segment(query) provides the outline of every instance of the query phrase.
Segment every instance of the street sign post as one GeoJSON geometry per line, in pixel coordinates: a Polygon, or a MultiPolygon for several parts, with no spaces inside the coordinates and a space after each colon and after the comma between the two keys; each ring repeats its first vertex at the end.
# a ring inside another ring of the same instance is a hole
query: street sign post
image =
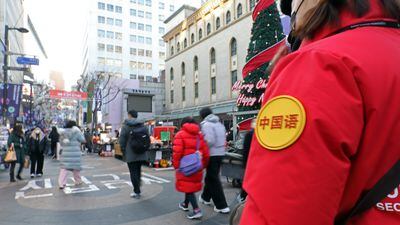
{"type": "Polygon", "coordinates": [[[39,65],[39,59],[37,58],[24,57],[20,56],[21,57],[17,57],[17,63],[23,65],[39,65]]]}

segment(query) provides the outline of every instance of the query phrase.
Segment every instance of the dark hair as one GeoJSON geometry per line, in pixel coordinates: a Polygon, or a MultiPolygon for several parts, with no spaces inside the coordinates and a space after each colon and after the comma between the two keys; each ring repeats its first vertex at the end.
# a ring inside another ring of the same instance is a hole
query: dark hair
{"type": "Polygon", "coordinates": [[[131,117],[136,118],[138,117],[138,112],[134,110],[130,110],[128,113],[131,117]]]}
{"type": "Polygon", "coordinates": [[[74,122],[76,121],[68,120],[65,125],[65,128],[71,128],[78,125],[76,124],[78,123],[74,122]]]}
{"type": "MultiPolygon", "coordinates": [[[[370,9],[369,0],[327,0],[329,1],[324,1],[315,7],[315,10],[309,10],[304,17],[306,22],[304,26],[301,30],[295,31],[295,36],[301,39],[306,38],[312,38],[318,30],[322,27],[326,25],[334,25],[340,22],[339,16],[340,12],[343,8],[348,8],[355,16],[360,17],[364,16],[370,9]]],[[[400,22],[400,5],[399,1],[389,0],[380,0],[386,14],[396,20],[400,22]]]]}
{"type": "Polygon", "coordinates": [[[16,123],[13,128],[13,131],[12,132],[17,135],[19,136],[23,136],[24,132],[23,134],[22,125],[20,123],[16,123]]]}
{"type": "Polygon", "coordinates": [[[54,125],[52,128],[52,132],[56,132],[57,134],[57,129],[54,125]]]}
{"type": "Polygon", "coordinates": [[[197,123],[194,118],[189,116],[190,117],[184,117],[181,121],[181,126],[182,126],[186,123],[188,123],[197,124],[197,123]]]}
{"type": "Polygon", "coordinates": [[[204,107],[206,108],[202,108],[200,111],[200,117],[203,119],[207,117],[208,115],[213,114],[212,110],[208,107],[204,107]]]}

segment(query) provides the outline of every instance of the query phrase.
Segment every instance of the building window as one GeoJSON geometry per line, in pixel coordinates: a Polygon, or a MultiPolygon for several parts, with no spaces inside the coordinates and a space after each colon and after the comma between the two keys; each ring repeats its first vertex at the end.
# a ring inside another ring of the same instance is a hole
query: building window
{"type": "Polygon", "coordinates": [[[198,37],[199,35],[199,40],[203,39],[202,38],[203,32],[202,34],[202,29],[199,29],[199,33],[198,37]]]}
{"type": "Polygon", "coordinates": [[[146,15],[146,19],[152,19],[152,13],[150,12],[146,12],[145,15],[146,15]]]}
{"type": "Polygon", "coordinates": [[[98,57],[98,65],[105,65],[105,58],[103,57],[98,57]]]}
{"type": "Polygon", "coordinates": [[[138,79],[141,81],[144,81],[144,75],[139,75],[138,79]]]}
{"type": "Polygon", "coordinates": [[[98,16],[98,23],[101,24],[105,24],[105,17],[101,16],[98,16]]]}
{"type": "Polygon", "coordinates": [[[98,9],[101,10],[105,10],[105,3],[99,2],[98,3],[98,9]]]}
{"type": "Polygon", "coordinates": [[[159,15],[159,21],[163,22],[165,20],[165,16],[163,15],[159,15]]]}
{"type": "Polygon", "coordinates": [[[98,37],[100,38],[104,38],[105,36],[105,31],[103,30],[98,30],[98,37]]]}
{"type": "Polygon", "coordinates": [[[211,25],[209,22],[207,25],[207,34],[208,36],[211,32],[211,25]]]}
{"type": "Polygon", "coordinates": [[[191,43],[192,45],[195,41],[195,36],[193,32],[191,35],[191,43]]]}
{"type": "Polygon", "coordinates": [[[122,40],[122,33],[118,32],[115,32],[115,39],[120,40],[122,40]]]}
{"type": "Polygon", "coordinates": [[[122,20],[120,19],[116,19],[115,21],[115,25],[121,27],[122,27],[122,20]]]}
{"type": "Polygon", "coordinates": [[[115,46],[115,51],[116,53],[120,53],[121,55],[122,51],[122,47],[120,46],[115,46]]]}
{"type": "Polygon", "coordinates": [[[165,33],[165,28],[161,27],[159,27],[159,34],[164,35],[165,33]]]}
{"type": "Polygon", "coordinates": [[[160,47],[164,47],[165,45],[165,43],[163,39],[159,39],[159,45],[160,47]]]}
{"type": "Polygon", "coordinates": [[[151,32],[152,30],[152,26],[150,25],[146,25],[146,30],[147,32],[151,32]]]}
{"type": "Polygon", "coordinates": [[[242,12],[243,8],[242,10],[242,4],[238,4],[237,9],[237,18],[240,18],[241,14],[242,16],[243,10],[242,12]]]}
{"type": "Polygon", "coordinates": [[[219,16],[216,20],[216,30],[218,30],[219,29],[221,25],[220,19],[219,16]]]}
{"type": "Polygon", "coordinates": [[[165,3],[161,2],[159,2],[159,9],[164,9],[165,7],[165,3]]]}
{"type": "Polygon", "coordinates": [[[112,45],[107,45],[107,52],[113,52],[114,50],[114,46],[112,45]]]}
{"type": "Polygon", "coordinates": [[[215,50],[213,47],[210,52],[210,63],[211,65],[216,63],[216,55],[215,50]]]}
{"type": "Polygon", "coordinates": [[[137,54],[137,49],[135,48],[130,48],[130,55],[132,55],[136,56],[137,54]]]}
{"type": "Polygon", "coordinates": [[[105,44],[99,43],[98,44],[98,51],[105,51],[105,44]]]}
{"type": "Polygon", "coordinates": [[[107,4],[107,10],[111,12],[115,11],[114,10],[114,6],[110,4],[107,4]]]}
{"type": "Polygon", "coordinates": [[[138,68],[142,70],[146,69],[145,68],[145,63],[143,62],[138,62],[138,68]]]}
{"type": "Polygon", "coordinates": [[[130,35],[130,41],[133,42],[137,42],[137,36],[135,35],[130,35]]]}
{"type": "Polygon", "coordinates": [[[137,15],[139,16],[137,17],[144,18],[144,11],[139,10],[137,15]]]}
{"type": "Polygon", "coordinates": [[[231,12],[229,11],[227,11],[226,16],[226,24],[229,24],[231,21],[231,12]]]}
{"type": "Polygon", "coordinates": [[[194,93],[196,100],[198,98],[199,94],[199,85],[197,81],[194,85],[194,93]]]}
{"type": "Polygon", "coordinates": [[[107,24],[110,25],[114,25],[114,19],[112,18],[107,18],[107,24]]]}
{"type": "Polygon", "coordinates": [[[122,7],[120,6],[115,6],[115,12],[118,13],[122,13],[122,7]]]}
{"type": "Polygon", "coordinates": [[[144,40],[145,40],[143,36],[138,36],[138,43],[140,43],[144,44],[144,40]]]}
{"type": "Polygon", "coordinates": [[[254,9],[256,4],[256,0],[250,0],[250,9],[253,10],[254,9]]]}
{"type": "Polygon", "coordinates": [[[144,24],[140,23],[138,23],[138,30],[144,31],[144,24]]]}
{"type": "Polygon", "coordinates": [[[170,68],[170,80],[173,81],[174,79],[174,72],[173,68],[170,68]]]}
{"type": "Polygon", "coordinates": [[[174,47],[171,47],[170,54],[171,56],[174,55],[174,47]]]}
{"type": "Polygon", "coordinates": [[[130,79],[137,79],[137,75],[135,74],[130,74],[130,79]]]}
{"type": "Polygon", "coordinates": [[[146,6],[147,6],[151,7],[152,5],[152,1],[150,0],[146,0],[146,6]]]}
{"type": "Polygon", "coordinates": [[[236,83],[238,79],[237,78],[237,70],[233,70],[235,71],[231,71],[231,84],[232,86],[236,83]]]}
{"type": "Polygon", "coordinates": [[[131,16],[135,16],[136,18],[137,13],[136,9],[130,9],[130,14],[131,16]]]}
{"type": "Polygon", "coordinates": [[[196,55],[194,58],[194,71],[198,71],[198,58],[196,55]]]}
{"type": "Polygon", "coordinates": [[[170,103],[173,104],[174,102],[174,92],[172,89],[170,92],[170,103]]]}
{"type": "Polygon", "coordinates": [[[146,37],[146,44],[151,45],[152,43],[152,38],[148,37],[146,37]]]}
{"type": "Polygon", "coordinates": [[[144,2],[144,0],[138,0],[138,4],[142,5],[146,4],[144,2]]]}
{"type": "Polygon", "coordinates": [[[185,68],[185,64],[186,63],[182,62],[181,67],[181,75],[184,76],[185,76],[185,72],[186,72],[185,68]]]}
{"type": "Polygon", "coordinates": [[[153,69],[151,68],[153,68],[151,63],[146,63],[146,69],[150,71],[153,69]]]}
{"type": "Polygon", "coordinates": [[[185,37],[184,42],[184,48],[188,47],[187,46],[187,39],[185,37]]]}
{"type": "Polygon", "coordinates": [[[178,41],[177,46],[177,52],[181,51],[180,50],[180,43],[178,41]]]}
{"type": "Polygon", "coordinates": [[[114,32],[110,31],[107,31],[107,38],[112,39],[114,39],[114,32]]]}
{"type": "Polygon", "coordinates": [[[186,99],[186,91],[185,87],[182,87],[182,101],[184,102],[186,99]]]}
{"type": "Polygon", "coordinates": [[[130,22],[130,28],[132,29],[136,29],[137,28],[137,24],[134,22],[130,22]]]}
{"type": "Polygon", "coordinates": [[[230,50],[231,56],[236,56],[237,54],[237,42],[235,38],[234,37],[231,41],[230,46],[230,50]]]}
{"type": "Polygon", "coordinates": [[[174,10],[174,5],[170,5],[170,11],[173,12],[174,10]]]}
{"type": "MultiPolygon", "coordinates": [[[[122,67],[122,60],[119,59],[115,59],[114,61],[114,65],[117,67],[122,67]]],[[[118,76],[117,73],[116,76],[118,76]]]]}
{"type": "Polygon", "coordinates": [[[152,50],[146,50],[146,57],[147,57],[151,58],[152,56],[152,50]]]}
{"type": "Polygon", "coordinates": [[[216,77],[212,77],[211,80],[211,93],[212,95],[216,94],[216,77]]]}
{"type": "Polygon", "coordinates": [[[144,57],[145,55],[145,50],[143,49],[138,49],[138,56],[140,56],[144,57]]]}
{"type": "Polygon", "coordinates": [[[135,69],[137,69],[137,62],[133,61],[130,61],[130,68],[134,70],[135,69]]]}
{"type": "Polygon", "coordinates": [[[161,60],[165,60],[165,52],[159,52],[159,57],[161,60]]]}

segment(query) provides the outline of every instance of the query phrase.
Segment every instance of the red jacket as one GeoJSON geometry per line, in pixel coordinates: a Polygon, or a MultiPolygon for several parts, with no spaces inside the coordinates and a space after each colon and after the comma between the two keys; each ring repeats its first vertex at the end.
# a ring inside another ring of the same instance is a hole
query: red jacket
{"type": "Polygon", "coordinates": [[[204,140],[203,136],[200,132],[200,128],[197,124],[185,123],[182,128],[176,135],[173,144],[173,165],[176,170],[176,188],[179,192],[190,193],[194,193],[202,190],[203,170],[200,171],[192,175],[187,177],[182,174],[178,169],[179,169],[181,159],[185,156],[196,152],[196,148],[197,138],[198,136],[200,143],[199,150],[202,155],[203,168],[206,168],[208,164],[209,158],[209,150],[207,145],[204,140]]]}
{"type": "MultiPolygon", "coordinates": [[[[373,27],[365,27],[351,30],[332,36],[326,35],[337,29],[324,28],[311,40],[304,42],[299,50],[281,59],[274,70],[264,97],[264,104],[276,96],[287,95],[294,97],[302,103],[306,113],[305,127],[299,138],[290,146],[279,151],[272,151],[262,146],[256,134],[251,150],[244,185],[249,195],[247,204],[242,216],[241,225],[333,225],[335,220],[348,213],[364,193],[373,187],[376,182],[393,166],[400,156],[400,29],[373,27]]],[[[351,219],[348,225],[400,225],[400,186],[375,207],[351,219]]],[[[371,11],[362,18],[354,18],[348,11],[341,14],[342,22],[341,27],[360,22],[386,19],[376,0],[371,0],[371,11]]],[[[263,125],[267,124],[265,119],[263,125]]]]}

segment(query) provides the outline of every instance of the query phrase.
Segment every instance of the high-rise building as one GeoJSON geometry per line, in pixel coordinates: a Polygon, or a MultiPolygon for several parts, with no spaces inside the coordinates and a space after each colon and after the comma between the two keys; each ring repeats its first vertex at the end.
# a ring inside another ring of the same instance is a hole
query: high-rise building
{"type": "MultiPolygon", "coordinates": [[[[6,44],[4,39],[5,35],[5,26],[7,25],[10,27],[24,27],[25,14],[23,7],[23,0],[0,0],[0,63],[0,68],[3,68],[4,53],[5,45],[6,44]]],[[[10,30],[8,33],[9,45],[9,51],[15,53],[24,53],[24,47],[23,34],[15,30],[10,30]]],[[[13,83],[23,83],[23,73],[16,71],[8,71],[8,82],[13,83]]],[[[9,56],[9,66],[13,67],[18,66],[16,62],[16,56],[9,56]]],[[[3,78],[3,71],[4,70],[0,69],[1,79],[3,78]]]]}
{"type": "MultiPolygon", "coordinates": [[[[160,72],[164,69],[165,65],[166,51],[165,43],[162,38],[166,30],[164,20],[172,15],[186,1],[182,0],[132,0],[128,1],[114,0],[90,0],[90,11],[87,24],[83,50],[83,75],[94,74],[101,72],[105,72],[121,78],[136,79],[143,81],[152,81],[154,77],[158,77],[160,72]]],[[[200,7],[201,0],[197,0],[190,3],[200,7]]]]}

